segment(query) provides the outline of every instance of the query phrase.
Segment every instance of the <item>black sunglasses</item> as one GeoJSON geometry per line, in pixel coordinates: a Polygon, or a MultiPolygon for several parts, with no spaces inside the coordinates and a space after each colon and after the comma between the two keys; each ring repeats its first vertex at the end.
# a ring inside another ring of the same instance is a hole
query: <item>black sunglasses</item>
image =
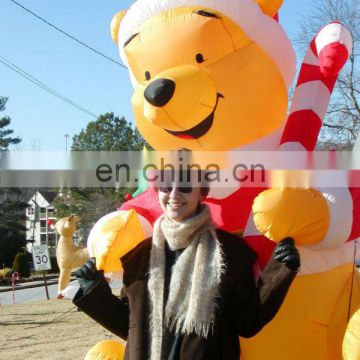
{"type": "MultiPolygon", "coordinates": [[[[186,186],[188,187],[175,187],[180,191],[178,192],[185,193],[192,193],[190,192],[194,189],[190,186],[186,186]]],[[[165,193],[170,193],[173,189],[173,187],[172,186],[169,186],[165,187],[159,187],[159,191],[165,193]]]]}

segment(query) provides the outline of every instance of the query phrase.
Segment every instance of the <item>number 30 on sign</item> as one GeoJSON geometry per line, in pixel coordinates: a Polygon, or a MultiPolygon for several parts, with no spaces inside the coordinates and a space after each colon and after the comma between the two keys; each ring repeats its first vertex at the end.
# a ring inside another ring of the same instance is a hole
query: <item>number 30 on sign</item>
{"type": "Polygon", "coordinates": [[[34,267],[36,271],[43,270],[50,270],[51,268],[50,259],[48,249],[49,248],[45,245],[33,245],[32,250],[33,261],[34,263],[34,267]]]}

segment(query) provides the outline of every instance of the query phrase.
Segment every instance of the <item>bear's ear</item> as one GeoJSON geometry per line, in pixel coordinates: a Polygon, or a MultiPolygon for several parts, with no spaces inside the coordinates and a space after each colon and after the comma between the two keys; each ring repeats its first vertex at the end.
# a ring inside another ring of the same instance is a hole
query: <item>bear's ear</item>
{"type": "Polygon", "coordinates": [[[81,217],[77,215],[73,215],[73,216],[72,220],[76,222],[74,223],[77,223],[81,221],[81,217]]]}
{"type": "Polygon", "coordinates": [[[259,5],[265,14],[270,15],[268,16],[272,17],[277,14],[277,13],[281,7],[283,2],[283,0],[256,0],[256,1],[259,5]]]}
{"type": "Polygon", "coordinates": [[[123,10],[115,14],[112,19],[110,27],[111,35],[113,42],[117,44],[118,40],[118,34],[120,25],[122,20],[125,15],[127,10],[123,10]]]}

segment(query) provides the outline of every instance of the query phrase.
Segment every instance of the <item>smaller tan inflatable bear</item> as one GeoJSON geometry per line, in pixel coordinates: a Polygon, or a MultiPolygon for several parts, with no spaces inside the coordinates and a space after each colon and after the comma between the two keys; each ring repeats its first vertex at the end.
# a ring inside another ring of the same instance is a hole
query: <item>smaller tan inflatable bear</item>
{"type": "Polygon", "coordinates": [[[69,283],[72,269],[82,266],[89,258],[88,250],[85,248],[81,248],[75,245],[73,241],[73,234],[76,230],[77,224],[80,220],[79,216],[72,215],[67,217],[62,218],[56,222],[55,227],[60,236],[56,251],[57,262],[60,270],[60,275],[58,285],[58,299],[63,299],[62,291],[66,288],[69,283]]]}

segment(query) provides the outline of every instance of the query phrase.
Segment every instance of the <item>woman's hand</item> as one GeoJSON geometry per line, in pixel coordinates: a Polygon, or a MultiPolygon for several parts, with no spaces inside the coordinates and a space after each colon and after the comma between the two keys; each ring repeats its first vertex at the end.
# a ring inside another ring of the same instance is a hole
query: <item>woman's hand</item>
{"type": "Polygon", "coordinates": [[[89,291],[92,288],[99,282],[101,281],[105,281],[104,273],[101,269],[101,271],[97,270],[95,263],[95,258],[90,258],[81,268],[74,272],[74,273],[76,277],[79,282],[80,288],[85,292],[89,291]]]}
{"type": "Polygon", "coordinates": [[[274,253],[275,251],[275,259],[279,262],[285,263],[287,267],[293,271],[297,271],[300,267],[300,256],[299,252],[295,246],[295,243],[293,238],[288,237],[288,238],[283,239],[276,247],[274,253]]]}

